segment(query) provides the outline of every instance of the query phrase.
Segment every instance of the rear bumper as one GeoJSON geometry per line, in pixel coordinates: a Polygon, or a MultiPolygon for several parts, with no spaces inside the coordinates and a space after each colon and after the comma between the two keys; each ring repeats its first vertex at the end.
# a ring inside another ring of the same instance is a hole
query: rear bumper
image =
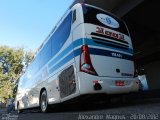
{"type": "Polygon", "coordinates": [[[102,93],[111,94],[120,94],[134,92],[138,92],[139,90],[139,82],[138,78],[120,78],[104,77],[100,77],[91,75],[84,73],[80,72],[78,73],[79,83],[79,90],[81,95],[86,94],[102,93]],[[101,85],[101,89],[99,90],[95,90],[94,87],[95,83],[93,82],[97,81],[99,81],[97,82],[101,85]],[[123,86],[117,86],[115,85],[115,81],[124,81],[125,85],[123,86]]]}

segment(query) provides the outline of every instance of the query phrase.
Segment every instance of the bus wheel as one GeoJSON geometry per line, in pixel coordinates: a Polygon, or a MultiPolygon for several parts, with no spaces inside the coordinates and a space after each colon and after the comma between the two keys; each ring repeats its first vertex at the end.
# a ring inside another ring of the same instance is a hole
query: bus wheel
{"type": "Polygon", "coordinates": [[[45,89],[41,94],[40,101],[40,106],[41,112],[45,112],[43,113],[48,112],[49,108],[47,98],[47,93],[45,89]]]}
{"type": "Polygon", "coordinates": [[[17,110],[18,114],[22,113],[24,111],[20,110],[19,105],[19,101],[17,105],[17,110]]]}

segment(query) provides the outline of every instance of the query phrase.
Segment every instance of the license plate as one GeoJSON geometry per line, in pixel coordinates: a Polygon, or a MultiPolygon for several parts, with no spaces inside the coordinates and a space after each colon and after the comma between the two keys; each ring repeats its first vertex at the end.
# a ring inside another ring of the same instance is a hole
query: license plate
{"type": "Polygon", "coordinates": [[[125,84],[125,82],[123,81],[115,81],[115,85],[118,86],[124,86],[125,84]]]}

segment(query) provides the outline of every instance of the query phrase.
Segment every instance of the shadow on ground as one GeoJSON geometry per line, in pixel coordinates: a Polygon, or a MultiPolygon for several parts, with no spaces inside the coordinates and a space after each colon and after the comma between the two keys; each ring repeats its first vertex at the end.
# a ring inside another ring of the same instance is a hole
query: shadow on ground
{"type": "MultiPolygon", "coordinates": [[[[152,92],[141,92],[137,94],[138,93],[134,94],[136,93],[125,95],[114,95],[105,97],[100,95],[95,96],[94,100],[93,97],[87,99],[83,99],[77,98],[80,100],[77,102],[72,102],[72,101],[68,103],[59,104],[52,106],[52,109],[48,112],[51,113],[60,113],[75,112],[79,112],[84,111],[82,112],[88,111],[101,110],[106,109],[119,108],[127,106],[134,106],[147,104],[154,103],[160,103],[160,96],[159,91],[157,92],[154,91],[154,93],[152,92]]],[[[39,113],[39,111],[36,107],[36,109],[26,110],[23,113],[23,114],[28,113],[39,113]]]]}

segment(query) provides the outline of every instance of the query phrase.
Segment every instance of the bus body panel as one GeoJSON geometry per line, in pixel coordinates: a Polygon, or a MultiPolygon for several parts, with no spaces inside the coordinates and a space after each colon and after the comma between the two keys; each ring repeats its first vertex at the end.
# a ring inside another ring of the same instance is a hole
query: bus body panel
{"type": "Polygon", "coordinates": [[[120,94],[133,92],[137,92],[137,91],[139,88],[139,82],[137,78],[117,78],[105,77],[101,77],[90,75],[86,73],[81,73],[81,71],[78,75],[79,77],[80,83],[79,87],[80,85],[80,93],[81,95],[88,94],[104,93],[109,94],[120,94]],[[99,81],[97,82],[101,85],[102,89],[98,90],[95,90],[94,87],[95,84],[94,81],[99,81]],[[117,81],[124,81],[125,83],[125,85],[123,86],[116,86],[115,82],[117,81]]]}
{"type": "MultiPolygon", "coordinates": [[[[40,64],[45,58],[37,59],[41,56],[41,51],[45,50],[46,46],[51,47],[52,52],[49,54],[46,50],[46,54],[51,57],[43,66],[39,68],[33,67],[39,70],[34,74],[32,72],[32,68],[30,71],[30,65],[28,70],[33,76],[24,78],[24,76],[30,76],[27,72],[21,77],[18,90],[16,97],[16,110],[19,102],[20,109],[24,109],[29,108],[40,106],[40,96],[43,89],[47,91],[48,104],[53,104],[63,102],[84,94],[104,93],[109,94],[116,94],[134,92],[138,91],[139,87],[139,82],[137,78],[133,78],[134,70],[134,66],[132,58],[132,50],[133,50],[131,41],[130,36],[115,30],[115,31],[103,26],[91,23],[85,23],[84,5],[80,4],[76,4],[76,5],[72,7],[70,11],[64,16],[53,30],[47,39],[43,44],[43,46],[33,62],[37,62],[36,58],[40,64]],[[121,34],[124,38],[124,42],[117,40],[115,44],[119,44],[119,48],[125,47],[128,42],[128,50],[116,49],[115,45],[109,46],[112,44],[105,43],[106,41],[112,43],[116,41],[111,38],[110,39],[101,32],[101,35],[96,38],[97,42],[95,39],[96,35],[99,34],[99,28],[116,34],[121,34]],[[67,35],[64,34],[69,34],[67,38],[62,41],[58,41],[53,44],[54,36],[57,32],[62,26],[66,26],[70,23],[64,25],[63,21],[69,17],[68,16],[72,14],[72,22],[70,27],[70,33],[66,30],[60,31],[64,33],[59,36],[63,37],[67,35]],[[92,74],[82,71],[81,63],[88,60],[97,74],[92,74]],[[98,83],[101,87],[101,89],[96,90],[94,86],[98,83]],[[83,54],[86,54],[86,48],[88,49],[87,54],[87,60],[83,58],[83,54]],[[23,83],[26,79],[28,83],[23,83]],[[55,46],[55,55],[53,50],[55,46]],[[122,87],[121,82],[124,82],[122,87]],[[22,87],[20,85],[22,80],[22,87]],[[76,19],[73,21],[74,17],[76,19]],[[56,47],[58,49],[56,52],[56,47]]],[[[93,7],[95,9],[99,8],[93,7]]]]}

